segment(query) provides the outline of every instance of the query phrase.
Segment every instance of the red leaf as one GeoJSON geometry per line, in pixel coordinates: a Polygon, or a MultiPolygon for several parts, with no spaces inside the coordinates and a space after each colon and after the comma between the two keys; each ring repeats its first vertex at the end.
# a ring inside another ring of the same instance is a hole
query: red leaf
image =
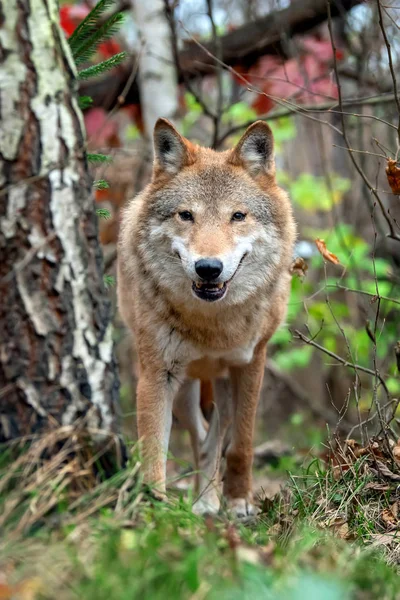
{"type": "Polygon", "coordinates": [[[79,24],[88,14],[89,10],[86,6],[78,5],[73,5],[63,4],[60,9],[60,24],[68,38],[73,32],[79,24]]]}

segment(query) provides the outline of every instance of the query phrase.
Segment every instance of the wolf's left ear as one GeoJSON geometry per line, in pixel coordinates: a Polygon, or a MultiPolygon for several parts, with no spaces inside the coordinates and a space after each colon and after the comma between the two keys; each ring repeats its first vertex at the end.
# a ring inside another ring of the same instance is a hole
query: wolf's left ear
{"type": "Polygon", "coordinates": [[[261,173],[275,175],[274,146],[273,134],[269,126],[264,122],[260,120],[251,125],[246,131],[232,152],[229,163],[239,166],[243,166],[254,176],[261,173]]]}
{"type": "Polygon", "coordinates": [[[157,167],[171,175],[178,173],[183,167],[194,163],[194,148],[192,144],[182,136],[168,120],[163,118],[159,118],[156,123],[154,130],[154,139],[155,169],[157,167]]]}

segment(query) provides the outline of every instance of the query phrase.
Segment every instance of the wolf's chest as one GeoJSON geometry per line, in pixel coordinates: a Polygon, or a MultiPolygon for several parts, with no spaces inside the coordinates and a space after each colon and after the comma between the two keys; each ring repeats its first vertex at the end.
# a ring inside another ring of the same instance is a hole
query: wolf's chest
{"type": "Polygon", "coordinates": [[[258,340],[254,339],[251,343],[243,347],[238,347],[231,350],[225,351],[221,350],[215,351],[210,351],[208,354],[209,357],[219,359],[223,361],[229,366],[238,366],[250,363],[252,359],[254,354],[254,350],[258,340]]]}

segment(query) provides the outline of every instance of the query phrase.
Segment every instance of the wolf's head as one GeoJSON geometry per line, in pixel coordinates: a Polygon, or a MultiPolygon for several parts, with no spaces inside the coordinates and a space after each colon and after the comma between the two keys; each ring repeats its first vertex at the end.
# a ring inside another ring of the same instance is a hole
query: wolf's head
{"type": "Polygon", "coordinates": [[[272,132],[266,123],[259,121],[249,127],[234,149],[221,153],[194,145],[180,135],[168,121],[160,118],[155,126],[154,137],[155,160],[152,182],[145,192],[138,244],[138,251],[142,264],[159,286],[175,300],[198,307],[202,304],[219,301],[218,305],[239,303],[276,282],[281,271],[288,268],[292,256],[295,228],[287,195],[276,185],[272,132]]]}

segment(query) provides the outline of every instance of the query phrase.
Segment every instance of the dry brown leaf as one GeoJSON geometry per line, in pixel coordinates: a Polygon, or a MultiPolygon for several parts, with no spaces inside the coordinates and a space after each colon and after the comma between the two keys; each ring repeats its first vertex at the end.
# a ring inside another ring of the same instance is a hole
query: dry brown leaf
{"type": "Polygon", "coordinates": [[[394,473],[382,462],[378,460],[377,459],[376,463],[378,470],[381,475],[394,481],[400,481],[400,475],[398,475],[394,473]]]}
{"type": "Polygon", "coordinates": [[[400,439],[398,439],[396,444],[393,448],[392,451],[393,457],[396,463],[396,464],[400,466],[400,439]]]}
{"type": "Polygon", "coordinates": [[[275,542],[271,540],[270,540],[267,545],[261,547],[259,553],[260,551],[260,556],[264,564],[268,565],[272,564],[273,559],[274,557],[274,553],[276,546],[275,542]]]}
{"type": "Polygon", "coordinates": [[[382,545],[390,545],[394,542],[399,543],[400,539],[398,532],[393,532],[395,533],[375,534],[371,534],[370,539],[372,540],[372,544],[370,544],[374,547],[382,545]]]}
{"type": "Polygon", "coordinates": [[[43,590],[43,584],[40,578],[30,578],[16,585],[10,586],[6,584],[0,583],[0,600],[35,600],[43,590]]]}
{"type": "Polygon", "coordinates": [[[338,517],[327,521],[326,524],[339,538],[343,539],[347,539],[350,537],[349,528],[346,518],[338,517]]]}
{"type": "Polygon", "coordinates": [[[339,538],[344,539],[348,539],[350,535],[349,531],[349,527],[348,523],[345,523],[339,527],[336,531],[336,535],[337,534],[339,538]]]}
{"type": "Polygon", "coordinates": [[[335,457],[337,456],[333,456],[331,460],[333,477],[335,481],[339,481],[343,476],[344,472],[348,471],[350,469],[350,465],[346,460],[345,458],[341,457],[341,462],[335,457]]]}
{"type": "Polygon", "coordinates": [[[318,250],[325,260],[334,264],[340,264],[338,257],[327,249],[325,241],[321,239],[317,238],[315,241],[318,250]]]}
{"type": "Polygon", "coordinates": [[[377,483],[373,482],[369,482],[365,487],[364,489],[367,490],[367,489],[376,491],[380,491],[382,492],[390,490],[390,486],[386,484],[377,483]]]}
{"type": "Polygon", "coordinates": [[[297,257],[292,264],[290,268],[290,272],[293,276],[295,274],[301,278],[305,276],[308,269],[308,265],[304,259],[300,257],[297,257]]]}
{"type": "Polygon", "coordinates": [[[393,159],[388,158],[387,163],[386,171],[388,182],[393,193],[399,196],[400,192],[400,168],[397,167],[397,161],[393,159]]]}
{"type": "MultiPolygon", "coordinates": [[[[385,524],[388,529],[392,529],[396,527],[397,525],[397,519],[394,513],[393,512],[393,507],[389,508],[391,509],[384,509],[381,514],[381,518],[382,520],[385,524]]],[[[397,511],[397,506],[396,508],[396,513],[397,511]]]]}
{"type": "Polygon", "coordinates": [[[272,537],[274,537],[281,534],[282,532],[282,526],[280,523],[276,523],[270,527],[268,531],[268,535],[272,537]]]}
{"type": "Polygon", "coordinates": [[[352,453],[356,459],[364,455],[369,453],[369,449],[367,446],[366,448],[362,447],[359,443],[352,439],[348,439],[347,441],[346,439],[346,444],[347,448],[351,449],[352,453]]]}

